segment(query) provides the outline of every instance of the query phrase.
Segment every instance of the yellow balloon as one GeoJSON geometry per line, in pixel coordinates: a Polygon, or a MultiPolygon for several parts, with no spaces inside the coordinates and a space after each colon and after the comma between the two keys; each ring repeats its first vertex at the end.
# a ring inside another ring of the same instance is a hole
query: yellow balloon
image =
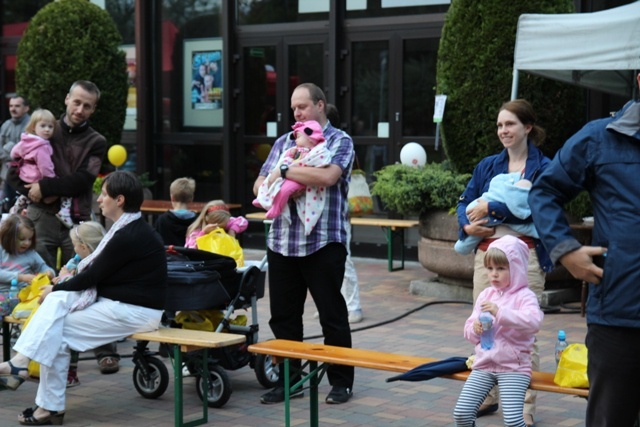
{"type": "Polygon", "coordinates": [[[108,160],[113,166],[118,167],[125,163],[127,156],[127,151],[122,145],[116,144],[109,148],[108,153],[108,160]]]}
{"type": "Polygon", "coordinates": [[[256,156],[260,161],[264,162],[267,158],[272,148],[270,144],[264,143],[259,145],[258,145],[256,149],[256,156]]]}

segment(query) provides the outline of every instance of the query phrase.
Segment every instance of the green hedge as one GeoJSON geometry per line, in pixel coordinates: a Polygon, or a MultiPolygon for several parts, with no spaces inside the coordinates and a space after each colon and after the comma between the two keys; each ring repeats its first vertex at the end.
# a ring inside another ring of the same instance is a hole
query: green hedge
{"type": "MultiPolygon", "coordinates": [[[[442,127],[443,147],[454,169],[459,172],[471,172],[480,159],[500,151],[502,146],[496,134],[496,120],[499,108],[511,95],[514,47],[518,17],[524,13],[570,13],[574,11],[572,0],[539,0],[517,1],[491,0],[453,0],[446,17],[440,43],[437,70],[437,93],[448,95],[442,127]]],[[[551,158],[561,145],[580,128],[584,121],[583,91],[577,87],[521,72],[518,96],[531,102],[538,116],[538,122],[547,132],[548,139],[540,149],[551,158]]]]}
{"type": "Polygon", "coordinates": [[[443,209],[448,210],[456,206],[457,200],[464,190],[471,174],[457,174],[448,169],[448,162],[428,164],[423,167],[413,167],[401,164],[389,165],[374,173],[376,180],[372,185],[371,194],[380,198],[387,210],[405,215],[419,215],[433,209],[443,209]]]}
{"type": "Polygon", "coordinates": [[[19,44],[17,53],[16,80],[17,91],[29,98],[33,109],[39,107],[49,109],[58,117],[65,111],[64,101],[69,88],[74,81],[82,79],[94,82],[101,89],[101,98],[96,111],[91,119],[92,126],[105,136],[109,145],[120,143],[126,112],[126,101],[128,89],[125,55],[119,48],[122,42],[115,24],[107,12],[87,0],[59,0],[49,4],[40,10],[32,19],[19,44]]]}

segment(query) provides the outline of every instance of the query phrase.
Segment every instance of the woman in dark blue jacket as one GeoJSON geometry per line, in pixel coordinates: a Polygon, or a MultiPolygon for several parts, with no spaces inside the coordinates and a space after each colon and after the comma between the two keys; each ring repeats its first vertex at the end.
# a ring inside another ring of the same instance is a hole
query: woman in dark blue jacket
{"type": "MultiPolygon", "coordinates": [[[[461,241],[470,235],[484,238],[476,249],[473,283],[474,302],[480,293],[490,285],[484,265],[484,255],[489,243],[505,234],[514,234],[526,242],[530,249],[528,273],[529,287],[540,300],[544,288],[545,273],[551,270],[553,266],[545,249],[539,240],[517,234],[511,228],[501,224],[532,224],[532,218],[521,219],[514,216],[504,203],[482,201],[467,213],[466,209],[469,203],[478,198],[488,190],[491,179],[499,174],[520,172],[522,178],[533,182],[539,174],[551,161],[536,147],[543,143],[546,136],[544,130],[536,124],[536,117],[532,107],[526,100],[518,99],[504,103],[501,107],[497,119],[497,134],[504,148],[499,154],[489,156],[481,160],[474,170],[472,177],[458,202],[457,211],[461,241]]],[[[533,415],[535,411],[535,395],[529,391],[525,400],[524,414],[527,425],[534,425],[533,415]]],[[[498,399],[492,392],[478,411],[478,417],[498,410],[498,399]]],[[[533,370],[538,370],[539,366],[538,348],[536,343],[532,354],[533,370]]]]}

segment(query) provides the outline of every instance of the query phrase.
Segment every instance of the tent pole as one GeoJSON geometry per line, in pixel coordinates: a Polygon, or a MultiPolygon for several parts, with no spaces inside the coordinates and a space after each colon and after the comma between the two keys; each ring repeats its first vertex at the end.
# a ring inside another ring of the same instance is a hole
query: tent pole
{"type": "Polygon", "coordinates": [[[513,72],[512,87],[511,96],[511,100],[513,100],[517,98],[518,87],[519,79],[519,74],[518,70],[514,66],[513,72]]]}

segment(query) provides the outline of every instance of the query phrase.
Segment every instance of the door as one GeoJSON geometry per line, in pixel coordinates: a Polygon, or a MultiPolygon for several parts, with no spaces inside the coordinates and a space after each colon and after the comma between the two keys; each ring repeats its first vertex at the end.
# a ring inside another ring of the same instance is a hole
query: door
{"type": "Polygon", "coordinates": [[[291,129],[294,121],[290,106],[290,97],[296,86],[304,82],[312,82],[323,88],[325,83],[325,63],[326,37],[306,37],[275,37],[241,41],[237,63],[235,69],[240,74],[238,80],[239,88],[233,93],[239,100],[235,114],[234,133],[237,137],[239,153],[238,158],[238,168],[245,168],[244,183],[239,187],[243,189],[244,196],[243,205],[249,206],[254,197],[252,189],[261,167],[266,159],[273,144],[278,137],[291,129]]]}
{"type": "Polygon", "coordinates": [[[348,131],[353,137],[360,167],[366,171],[370,181],[373,172],[399,160],[401,148],[408,142],[417,142],[429,152],[431,160],[440,161],[444,155],[441,150],[435,152],[435,126],[433,119],[435,96],[435,79],[438,38],[395,32],[381,38],[379,33],[351,36],[347,71],[350,97],[346,110],[349,116],[341,120],[348,123],[348,131]]]}

